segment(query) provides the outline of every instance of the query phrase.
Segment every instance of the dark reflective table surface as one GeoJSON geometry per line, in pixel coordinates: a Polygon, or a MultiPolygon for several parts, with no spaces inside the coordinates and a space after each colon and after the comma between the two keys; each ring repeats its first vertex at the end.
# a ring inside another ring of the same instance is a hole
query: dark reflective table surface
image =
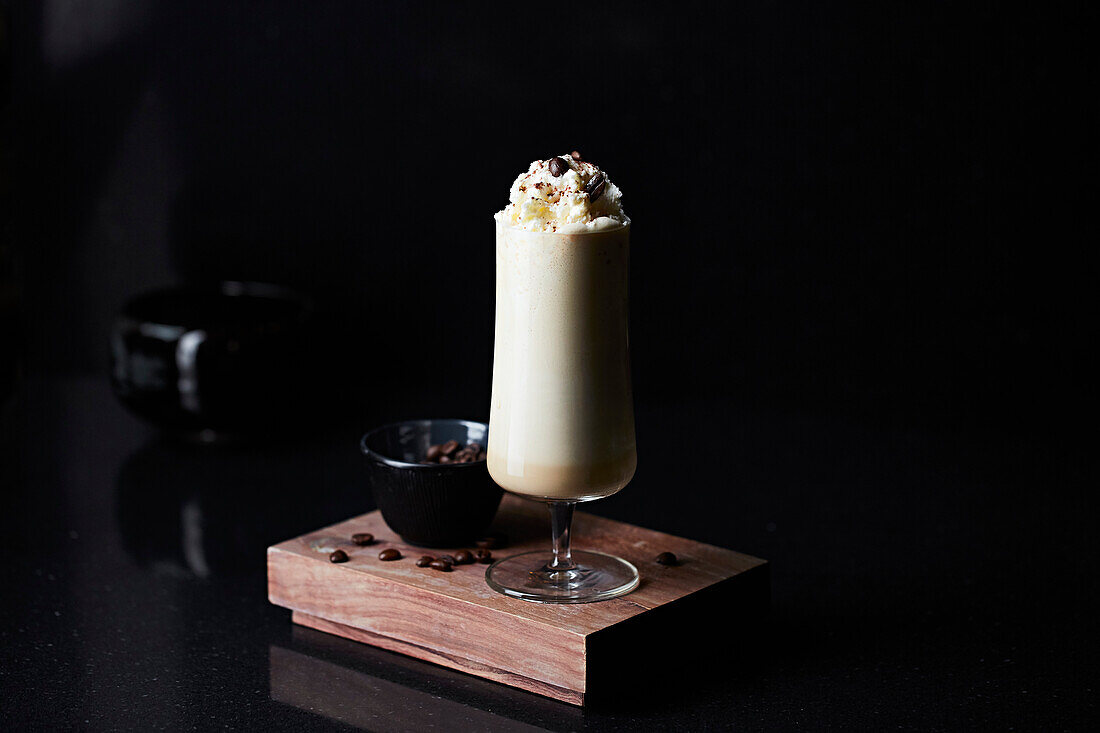
{"type": "Polygon", "coordinates": [[[622,689],[602,704],[583,710],[290,624],[290,613],[266,602],[263,549],[269,544],[373,508],[355,443],[363,430],[399,414],[395,411],[327,427],[302,438],[251,446],[180,446],[125,413],[101,378],[22,382],[0,416],[0,481],[5,499],[0,626],[0,727],[7,729],[553,730],[736,729],[1086,729],[1095,721],[1097,599],[1094,478],[1087,446],[1031,436],[888,428],[797,414],[715,411],[712,405],[670,402],[638,405],[640,467],[633,485],[590,511],[765,557],[772,562],[772,617],[766,628],[742,629],[715,623],[714,635],[752,635],[760,648],[742,659],[695,651],[686,670],[654,658],[648,684],[622,689]]]}

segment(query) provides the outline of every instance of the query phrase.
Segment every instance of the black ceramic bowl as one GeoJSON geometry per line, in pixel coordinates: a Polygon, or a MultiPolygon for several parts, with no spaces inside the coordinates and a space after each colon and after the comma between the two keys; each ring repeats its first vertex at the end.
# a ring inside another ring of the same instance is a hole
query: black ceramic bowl
{"type": "Polygon", "coordinates": [[[490,479],[485,460],[469,463],[421,464],[429,446],[455,439],[461,446],[474,442],[486,447],[488,426],[482,423],[453,419],[405,421],[380,427],[363,436],[360,445],[367,460],[370,483],[377,505],[389,527],[410,544],[427,547],[457,547],[478,538],[487,529],[497,511],[503,490],[490,479]]]}

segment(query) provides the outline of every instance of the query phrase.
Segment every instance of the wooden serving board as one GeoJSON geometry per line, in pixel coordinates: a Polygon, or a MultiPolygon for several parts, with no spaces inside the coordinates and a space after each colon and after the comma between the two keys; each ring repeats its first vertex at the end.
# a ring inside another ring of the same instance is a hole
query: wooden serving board
{"type": "MultiPolygon", "coordinates": [[[[664,665],[675,662],[677,651],[698,650],[701,643],[715,649],[731,635],[751,639],[768,606],[767,561],[729,550],[579,512],[574,515],[573,546],[618,555],[638,566],[641,577],[639,588],[624,597],[588,604],[540,604],[506,597],[487,587],[484,564],[456,566],[450,573],[415,567],[416,558],[463,549],[422,549],[403,543],[375,511],[267,548],[269,601],[292,610],[293,622],[581,706],[597,687],[625,679],[658,655],[664,665]],[[378,541],[367,547],[354,546],[349,537],[359,532],[371,532],[378,541]],[[653,559],[662,551],[673,551],[681,561],[676,567],[656,564],[653,559]],[[392,547],[401,550],[401,560],[385,562],[378,559],[379,551],[392,547]],[[336,547],[346,550],[349,562],[332,564],[328,554],[336,547]]],[[[492,527],[510,538],[507,547],[492,550],[496,560],[524,551],[549,549],[549,518],[545,505],[506,495],[492,527]]]]}

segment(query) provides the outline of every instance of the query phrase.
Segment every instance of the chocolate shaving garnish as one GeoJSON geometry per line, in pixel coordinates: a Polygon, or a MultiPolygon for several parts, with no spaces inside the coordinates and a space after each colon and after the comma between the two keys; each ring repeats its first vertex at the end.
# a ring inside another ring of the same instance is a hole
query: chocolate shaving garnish
{"type": "Polygon", "coordinates": [[[588,194],[590,203],[597,201],[603,193],[606,187],[606,178],[601,171],[589,181],[585,188],[585,192],[588,194]]]}
{"type": "Polygon", "coordinates": [[[569,166],[563,158],[555,157],[549,161],[549,170],[552,176],[559,177],[569,170],[569,166]]]}

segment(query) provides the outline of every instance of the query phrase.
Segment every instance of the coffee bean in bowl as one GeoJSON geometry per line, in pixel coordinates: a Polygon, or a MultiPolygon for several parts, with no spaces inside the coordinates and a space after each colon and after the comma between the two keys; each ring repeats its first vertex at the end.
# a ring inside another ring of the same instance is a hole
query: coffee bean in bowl
{"type": "Polygon", "coordinates": [[[485,452],[481,445],[475,442],[461,447],[457,441],[452,440],[442,444],[431,445],[428,449],[422,463],[436,464],[453,462],[458,463],[466,463],[485,460],[485,452]]]}
{"type": "Polygon", "coordinates": [[[451,419],[435,420],[413,420],[379,427],[363,436],[360,446],[366,460],[370,488],[385,522],[408,544],[421,547],[469,547],[477,537],[482,537],[495,515],[503,492],[489,477],[483,446],[487,445],[488,426],[483,423],[451,419]]]}

